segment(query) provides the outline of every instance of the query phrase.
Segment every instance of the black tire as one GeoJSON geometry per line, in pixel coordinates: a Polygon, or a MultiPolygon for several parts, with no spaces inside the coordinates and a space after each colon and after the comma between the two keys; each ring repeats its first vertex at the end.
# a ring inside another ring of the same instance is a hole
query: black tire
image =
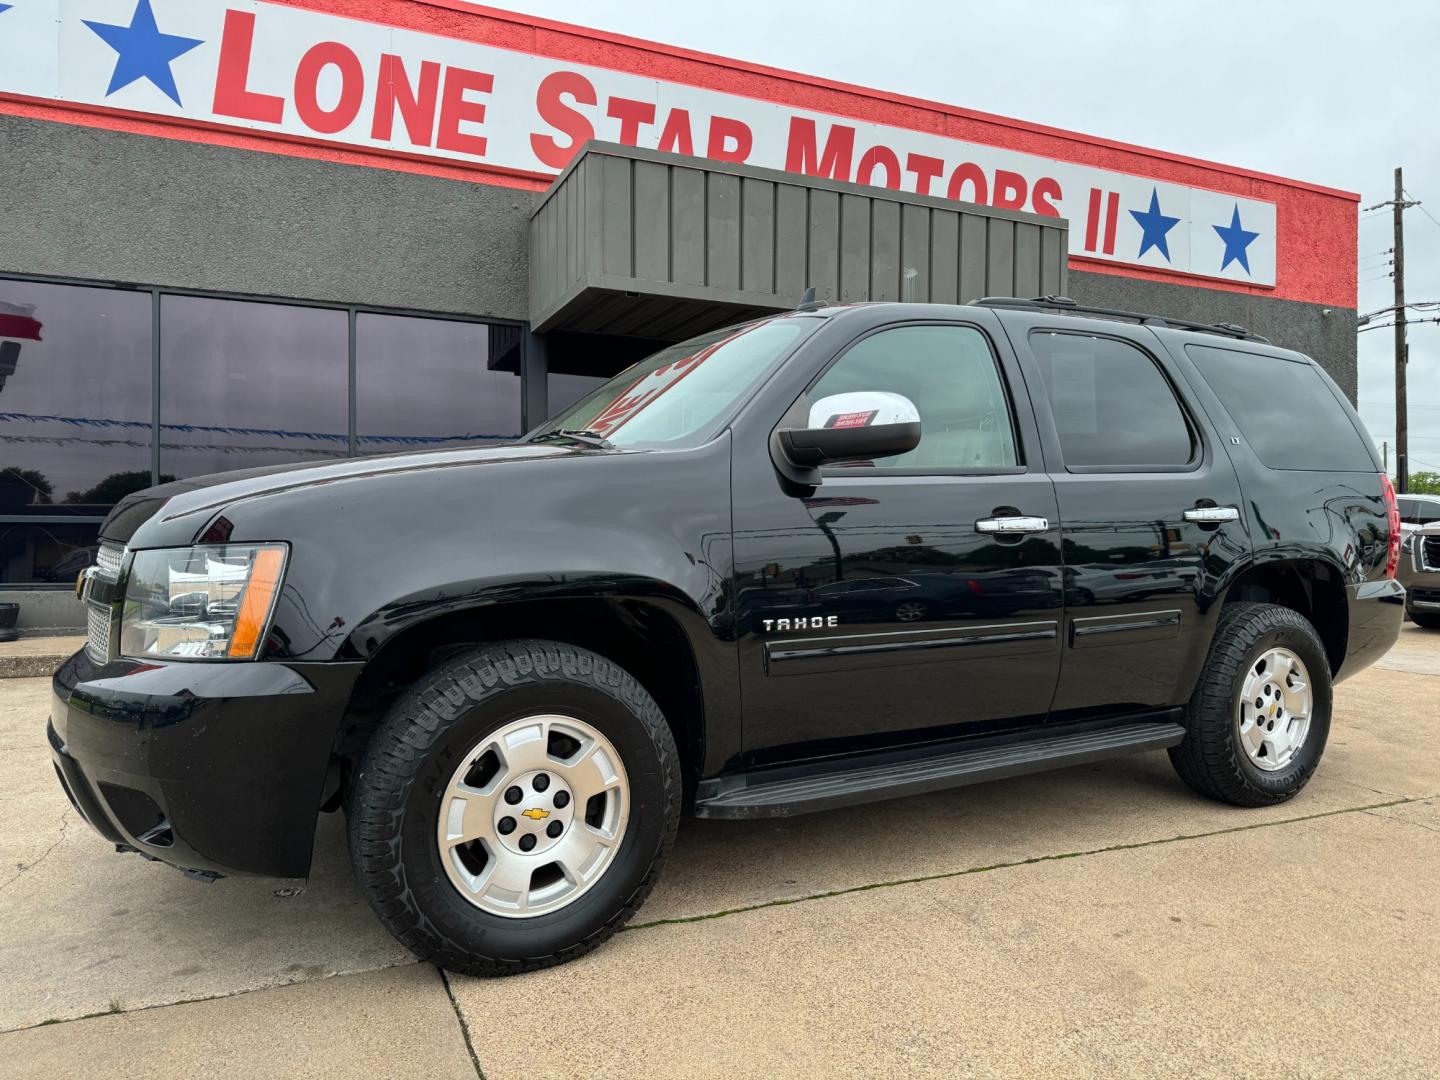
{"type": "Polygon", "coordinates": [[[419,958],[468,975],[506,975],[539,969],[577,958],[604,942],[634,914],[650,891],[674,842],[681,801],[681,773],[673,735],[655,702],[639,682],[614,663],[584,649],[549,641],[523,640],[486,645],[447,661],[429,673],[395,702],[370,741],[354,781],[349,804],[349,846],[360,885],[386,928],[419,958]],[[620,846],[600,880],[566,907],[529,918],[510,918],[485,911],[465,899],[443,870],[436,830],[441,797],[449,777],[469,749],[500,726],[527,715],[561,711],[584,721],[608,738],[622,759],[629,784],[629,820],[620,846]]]}
{"type": "Polygon", "coordinates": [[[1168,751],[1179,776],[1196,791],[1211,798],[1243,806],[1266,806],[1289,800],[1305,786],[1320,761],[1328,737],[1332,704],[1331,671],[1325,649],[1311,623],[1292,609],[1260,603],[1238,603],[1224,607],[1204,669],[1185,713],[1185,740],[1168,751]],[[1305,742],[1285,769],[1268,772],[1253,764],[1241,743],[1237,721],[1240,694],[1245,676],[1265,650],[1281,645],[1300,657],[1308,672],[1312,696],[1311,720],[1305,742]]]}
{"type": "Polygon", "coordinates": [[[1411,619],[1421,628],[1433,630],[1440,630],[1440,614],[1422,613],[1411,611],[1409,614],[1411,619]]]}
{"type": "Polygon", "coordinates": [[[929,613],[929,605],[923,602],[910,601],[898,604],[893,613],[893,621],[903,622],[916,621],[926,618],[929,613]],[[911,612],[907,615],[901,613],[907,610],[911,612]]]}

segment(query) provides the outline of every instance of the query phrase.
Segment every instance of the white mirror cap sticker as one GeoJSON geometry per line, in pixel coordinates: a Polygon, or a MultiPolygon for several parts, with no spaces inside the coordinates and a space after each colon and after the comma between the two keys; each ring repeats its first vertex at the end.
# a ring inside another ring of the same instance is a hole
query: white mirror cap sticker
{"type": "Polygon", "coordinates": [[[810,409],[807,426],[812,429],[821,428],[865,427],[879,425],[919,422],[920,418],[917,408],[910,399],[898,393],[879,391],[856,391],[827,396],[814,403],[810,409]]]}

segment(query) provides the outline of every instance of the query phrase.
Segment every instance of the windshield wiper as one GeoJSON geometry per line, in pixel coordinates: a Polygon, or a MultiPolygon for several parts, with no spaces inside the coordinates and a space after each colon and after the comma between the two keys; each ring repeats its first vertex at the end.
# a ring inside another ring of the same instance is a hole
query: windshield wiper
{"type": "Polygon", "coordinates": [[[615,445],[598,432],[587,429],[556,429],[534,437],[531,441],[542,441],[559,437],[566,438],[581,444],[603,449],[615,449],[615,445]]]}

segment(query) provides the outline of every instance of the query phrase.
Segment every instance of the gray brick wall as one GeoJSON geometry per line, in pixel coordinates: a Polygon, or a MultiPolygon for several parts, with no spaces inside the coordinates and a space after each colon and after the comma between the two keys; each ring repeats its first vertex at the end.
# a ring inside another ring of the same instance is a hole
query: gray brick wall
{"type": "Polygon", "coordinates": [[[1353,402],[1357,393],[1356,311],[1205,288],[1167,284],[1071,270],[1068,289],[1073,299],[1082,303],[1206,322],[1226,322],[1241,325],[1281,346],[1305,353],[1321,363],[1353,402]]]}
{"type": "MultiPolygon", "coordinates": [[[[1,116],[0,155],[7,173],[0,187],[1,272],[85,278],[519,319],[528,318],[528,215],[533,193],[481,184],[1,116]]],[[[1081,302],[1200,320],[1235,322],[1318,359],[1353,400],[1357,384],[1354,311],[1229,292],[1072,271],[1067,291],[1081,302]]]]}
{"type": "Polygon", "coordinates": [[[20,118],[0,115],[0,155],[6,173],[0,187],[0,272],[63,276],[521,319],[526,316],[528,260],[527,225],[533,192],[20,118]]]}

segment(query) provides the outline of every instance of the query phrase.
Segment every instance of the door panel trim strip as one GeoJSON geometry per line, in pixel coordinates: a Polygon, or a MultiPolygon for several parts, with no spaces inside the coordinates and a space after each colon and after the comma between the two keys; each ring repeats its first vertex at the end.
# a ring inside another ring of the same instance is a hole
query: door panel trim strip
{"type": "Polygon", "coordinates": [[[964,658],[1050,651],[1059,635],[1058,622],[1052,621],[945,627],[925,630],[783,639],[765,642],[766,671],[771,675],[803,674],[889,663],[917,663],[957,659],[956,653],[962,651],[964,658]],[[891,655],[897,652],[912,654],[898,660],[891,655]]]}
{"type": "Polygon", "coordinates": [[[1082,648],[1132,643],[1143,640],[1161,640],[1180,636],[1181,614],[1179,608],[1157,611],[1121,614],[1117,615],[1071,618],[1070,623],[1070,644],[1072,648],[1082,648]]]}

